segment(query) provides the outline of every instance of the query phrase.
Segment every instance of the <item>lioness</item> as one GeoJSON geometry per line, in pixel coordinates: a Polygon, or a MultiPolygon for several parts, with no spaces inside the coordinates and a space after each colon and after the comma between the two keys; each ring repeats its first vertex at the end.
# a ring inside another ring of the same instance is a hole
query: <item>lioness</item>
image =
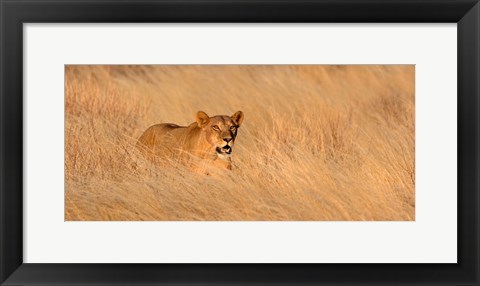
{"type": "Polygon", "coordinates": [[[215,166],[232,170],[232,166],[230,157],[238,130],[244,119],[244,115],[242,111],[237,112],[231,116],[221,115],[210,117],[203,111],[198,111],[196,115],[196,121],[188,126],[181,126],[170,123],[163,123],[154,125],[148,128],[141,136],[138,140],[137,146],[144,154],[152,156],[158,159],[166,158],[175,160],[180,159],[188,159],[192,155],[198,158],[207,160],[212,162],[215,166]]]}

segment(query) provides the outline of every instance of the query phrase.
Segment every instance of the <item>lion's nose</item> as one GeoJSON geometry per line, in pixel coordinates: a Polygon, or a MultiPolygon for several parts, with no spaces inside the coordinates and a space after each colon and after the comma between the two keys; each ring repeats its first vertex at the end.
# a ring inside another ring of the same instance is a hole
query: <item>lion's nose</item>
{"type": "Polygon", "coordinates": [[[228,143],[233,139],[231,138],[223,138],[224,141],[228,143]]]}

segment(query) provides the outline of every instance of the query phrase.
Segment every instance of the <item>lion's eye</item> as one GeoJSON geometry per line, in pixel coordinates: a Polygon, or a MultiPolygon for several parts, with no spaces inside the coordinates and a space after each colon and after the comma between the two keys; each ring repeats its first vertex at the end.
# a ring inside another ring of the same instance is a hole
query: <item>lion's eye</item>
{"type": "Polygon", "coordinates": [[[220,128],[216,125],[215,125],[211,127],[213,128],[213,129],[218,131],[219,129],[220,128]]]}
{"type": "Polygon", "coordinates": [[[235,126],[231,126],[230,129],[231,130],[233,131],[237,128],[235,126]]]}

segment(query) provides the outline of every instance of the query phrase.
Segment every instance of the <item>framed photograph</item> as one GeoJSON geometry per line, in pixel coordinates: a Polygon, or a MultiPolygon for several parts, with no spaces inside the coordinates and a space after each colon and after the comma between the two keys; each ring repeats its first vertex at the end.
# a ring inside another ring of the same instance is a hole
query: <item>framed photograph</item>
{"type": "Polygon", "coordinates": [[[227,284],[280,284],[479,285],[479,208],[478,161],[480,50],[480,4],[476,1],[379,1],[192,1],[1,1],[1,56],[0,285],[227,284]]]}

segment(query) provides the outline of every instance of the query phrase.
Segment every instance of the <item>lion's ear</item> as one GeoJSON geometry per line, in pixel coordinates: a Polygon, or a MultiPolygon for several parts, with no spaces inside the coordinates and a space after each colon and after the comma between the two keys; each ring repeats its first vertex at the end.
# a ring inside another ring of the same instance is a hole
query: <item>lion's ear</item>
{"type": "Polygon", "coordinates": [[[210,118],[209,117],[206,113],[202,111],[198,111],[196,117],[196,121],[199,127],[203,127],[202,128],[209,123],[210,118]]]}
{"type": "Polygon", "coordinates": [[[244,119],[244,115],[242,111],[238,111],[233,115],[231,116],[232,120],[236,123],[238,127],[241,125],[244,119]]]}

